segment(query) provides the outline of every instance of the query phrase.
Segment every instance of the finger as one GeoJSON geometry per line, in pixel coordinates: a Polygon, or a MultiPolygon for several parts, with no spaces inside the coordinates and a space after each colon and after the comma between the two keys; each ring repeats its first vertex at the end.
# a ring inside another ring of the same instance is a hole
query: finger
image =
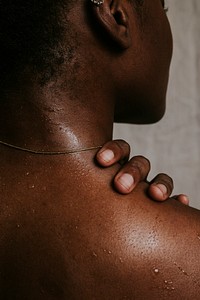
{"type": "Polygon", "coordinates": [[[188,196],[184,194],[182,194],[178,195],[172,196],[172,198],[183,204],[188,206],[189,204],[189,200],[188,196]]]}
{"type": "Polygon", "coordinates": [[[110,141],[105,144],[97,153],[96,158],[98,162],[100,165],[105,167],[110,166],[116,163],[117,162],[122,162],[128,161],[130,153],[130,147],[128,143],[123,140],[113,140],[115,141],[110,141]]]}
{"type": "Polygon", "coordinates": [[[139,182],[145,180],[150,170],[150,164],[149,160],[142,156],[134,156],[129,162],[124,165],[115,177],[114,180],[114,185],[117,191],[123,194],[127,194],[130,193],[139,182]]]}
{"type": "Polygon", "coordinates": [[[165,174],[161,173],[162,174],[158,174],[150,183],[150,185],[148,191],[150,197],[154,200],[159,201],[163,201],[169,198],[173,190],[173,182],[172,178],[165,174]]]}

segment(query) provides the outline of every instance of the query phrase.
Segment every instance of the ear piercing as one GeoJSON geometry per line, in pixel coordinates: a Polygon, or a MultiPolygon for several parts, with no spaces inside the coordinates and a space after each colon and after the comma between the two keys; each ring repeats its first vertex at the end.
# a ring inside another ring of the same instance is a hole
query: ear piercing
{"type": "Polygon", "coordinates": [[[104,0],[90,0],[91,2],[98,6],[99,6],[104,3],[104,0]]]}

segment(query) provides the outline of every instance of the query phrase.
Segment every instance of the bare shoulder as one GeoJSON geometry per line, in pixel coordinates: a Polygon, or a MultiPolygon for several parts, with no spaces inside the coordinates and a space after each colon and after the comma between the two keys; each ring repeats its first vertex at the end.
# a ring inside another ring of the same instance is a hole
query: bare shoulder
{"type": "Polygon", "coordinates": [[[147,185],[143,182],[131,195],[123,196],[119,195],[113,191],[111,187],[108,189],[108,182],[112,183],[110,175],[104,174],[104,177],[100,175],[96,183],[96,189],[93,193],[92,203],[86,203],[83,210],[87,212],[86,216],[87,220],[83,221],[81,229],[85,232],[89,233],[87,247],[90,254],[90,268],[95,275],[93,278],[95,283],[100,283],[95,289],[103,298],[126,299],[199,299],[200,295],[200,212],[192,208],[184,206],[174,200],[170,200],[164,203],[158,203],[154,202],[147,197],[146,191],[147,185]]]}
{"type": "MultiPolygon", "coordinates": [[[[116,208],[115,221],[118,225],[117,233],[113,233],[118,239],[113,249],[117,252],[116,256],[121,263],[120,268],[124,270],[126,280],[121,279],[119,282],[126,283],[126,290],[130,298],[134,296],[135,299],[165,299],[166,297],[170,299],[199,299],[200,293],[200,212],[192,208],[180,204],[175,201],[170,200],[165,203],[156,203],[148,199],[146,195],[146,189],[145,184],[141,184],[133,194],[126,197],[122,198],[115,195],[114,202],[116,201],[120,208],[116,208]],[[118,204],[118,198],[121,200],[118,204]]],[[[124,273],[116,272],[120,275],[124,273]]],[[[111,252],[114,254],[111,248],[111,252]]]]}
{"type": "MultiPolygon", "coordinates": [[[[27,168],[27,162],[19,173],[16,181],[12,169],[7,175],[11,188],[2,187],[1,212],[0,267],[3,275],[0,280],[0,298],[13,299],[14,295],[19,294],[18,299],[28,299],[30,290],[34,291],[31,299],[89,299],[167,299],[200,299],[200,216],[199,211],[184,206],[174,201],[159,204],[149,200],[146,194],[146,184],[140,184],[132,194],[124,197],[114,192],[111,186],[115,170],[109,171],[96,169],[86,165],[77,167],[75,172],[73,166],[69,167],[68,161],[61,166],[48,168],[48,163],[45,168],[35,167],[34,172],[27,168]]],[[[1,184],[5,183],[1,177],[1,184]]]]}

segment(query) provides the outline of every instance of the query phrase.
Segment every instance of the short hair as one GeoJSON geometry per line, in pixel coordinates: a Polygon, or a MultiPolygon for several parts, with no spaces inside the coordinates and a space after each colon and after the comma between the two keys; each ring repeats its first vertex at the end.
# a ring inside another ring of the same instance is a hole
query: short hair
{"type": "MultiPolygon", "coordinates": [[[[42,85],[51,80],[58,71],[63,62],[70,61],[74,54],[74,47],[73,43],[77,43],[72,33],[72,26],[66,18],[67,13],[76,0],[0,0],[0,86],[12,83],[17,80],[19,74],[28,66],[37,77],[42,85]],[[62,43],[63,32],[66,32],[66,27],[69,35],[74,38],[68,39],[69,43],[62,43]],[[65,18],[61,17],[64,11],[65,18]]],[[[128,0],[138,7],[145,0],[128,0]]]]}
{"type": "MultiPolygon", "coordinates": [[[[11,0],[0,0],[0,77],[1,83],[10,80],[11,76],[22,71],[26,66],[30,66],[35,73],[39,74],[41,83],[47,82],[55,73],[59,65],[61,65],[66,58],[70,59],[72,52],[70,46],[63,49],[61,41],[63,35],[64,25],[61,21],[61,17],[63,9],[67,11],[74,0],[11,0]]],[[[65,21],[65,26],[69,25],[66,19],[65,21]]]]}

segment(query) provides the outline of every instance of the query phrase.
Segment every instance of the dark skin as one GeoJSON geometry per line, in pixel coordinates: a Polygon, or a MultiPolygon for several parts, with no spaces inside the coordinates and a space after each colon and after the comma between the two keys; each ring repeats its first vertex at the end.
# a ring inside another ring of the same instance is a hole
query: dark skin
{"type": "MultiPolygon", "coordinates": [[[[199,299],[200,291],[200,255],[199,250],[200,212],[171,199],[161,204],[150,200],[147,195],[148,183],[141,182],[132,193],[124,197],[113,191],[112,180],[120,167],[116,165],[108,169],[99,169],[94,161],[95,151],[59,156],[34,155],[0,145],[0,155],[2,159],[0,172],[1,184],[0,284],[0,299],[28,299],[32,300],[73,299],[199,299]]],[[[122,115],[118,119],[124,119],[127,113],[127,121],[136,122],[152,122],[158,120],[164,112],[169,65],[171,57],[171,38],[167,21],[160,0],[146,0],[143,9],[149,14],[140,29],[138,17],[130,2],[122,0],[106,0],[100,8],[92,5],[90,13],[80,0],[76,2],[68,17],[75,27],[80,43],[76,57],[81,59],[80,69],[76,71],[77,82],[68,92],[60,82],[71,79],[64,67],[58,81],[41,90],[28,71],[13,92],[7,93],[7,102],[1,109],[1,139],[20,146],[44,151],[88,147],[101,145],[111,140],[114,115],[126,97],[126,104],[122,108],[122,115]],[[106,34],[121,53],[113,55],[113,50],[101,43],[106,34]],[[102,35],[92,27],[90,22],[86,22],[92,15],[102,28],[102,35]],[[132,110],[132,114],[126,111],[126,107],[132,110]]]]}
{"type": "MultiPolygon", "coordinates": [[[[116,191],[122,194],[126,194],[131,193],[140,181],[146,180],[148,175],[150,171],[150,162],[145,157],[141,156],[134,156],[129,161],[130,152],[130,148],[129,144],[122,140],[114,140],[106,143],[97,153],[95,158],[100,166],[107,167],[119,162],[122,168],[117,173],[113,181],[113,185],[116,191]]],[[[163,174],[159,174],[149,182],[148,195],[154,200],[159,201],[163,201],[168,199],[173,189],[173,181],[168,175],[161,173],[163,174]]],[[[187,196],[183,194],[178,195],[172,197],[185,205],[189,205],[189,200],[187,196]]]]}

